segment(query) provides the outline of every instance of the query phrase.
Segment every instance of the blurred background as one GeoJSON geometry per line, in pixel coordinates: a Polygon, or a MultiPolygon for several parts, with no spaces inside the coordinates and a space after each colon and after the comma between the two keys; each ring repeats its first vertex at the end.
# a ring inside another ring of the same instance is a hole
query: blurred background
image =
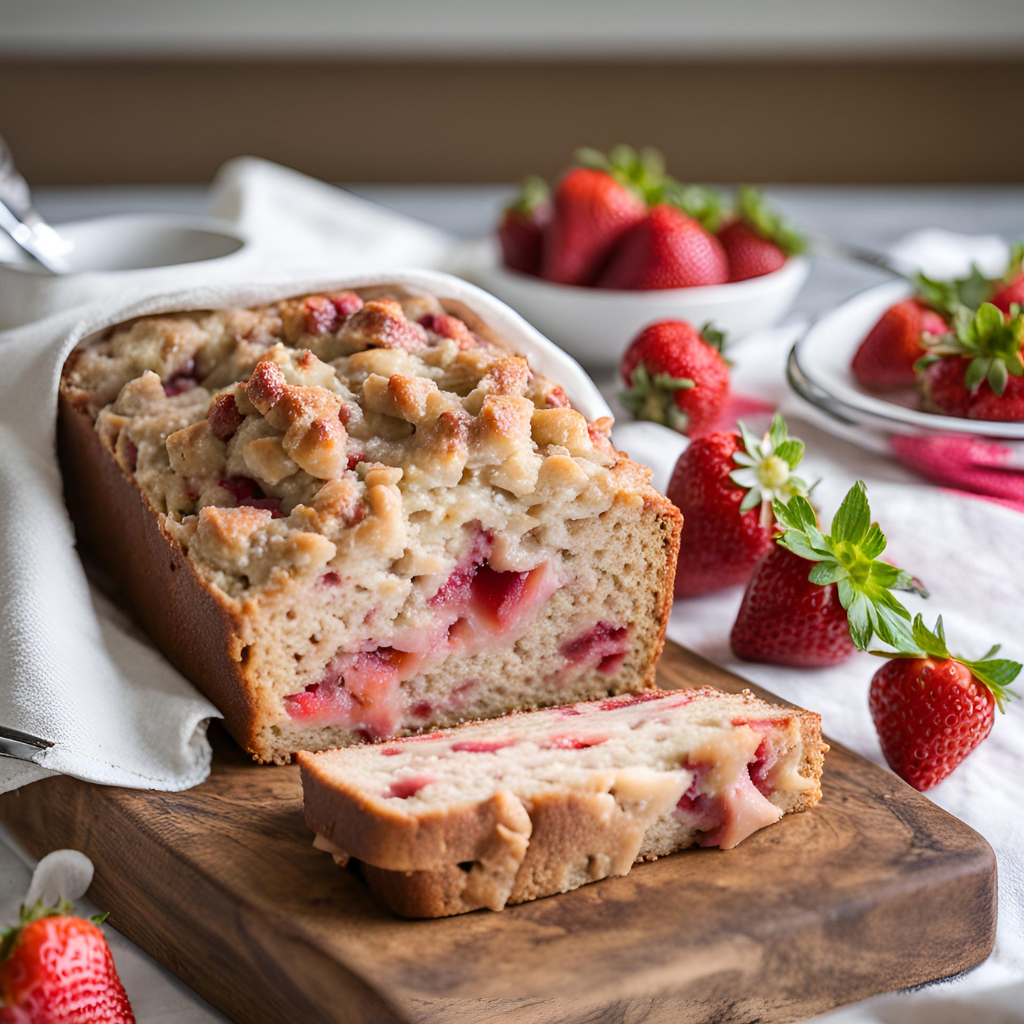
{"type": "Polygon", "coordinates": [[[0,0],[0,127],[34,185],[206,182],[224,160],[242,153],[261,155],[329,180],[369,182],[510,182],[529,172],[555,174],[580,143],[605,148],[619,141],[660,146],[676,175],[687,180],[849,183],[1014,183],[1022,180],[1021,82],[1024,78],[1024,2],[1015,0],[861,0],[854,4],[812,0],[630,0],[526,0],[498,5],[474,0],[379,0],[374,4],[294,0],[0,0]]]}

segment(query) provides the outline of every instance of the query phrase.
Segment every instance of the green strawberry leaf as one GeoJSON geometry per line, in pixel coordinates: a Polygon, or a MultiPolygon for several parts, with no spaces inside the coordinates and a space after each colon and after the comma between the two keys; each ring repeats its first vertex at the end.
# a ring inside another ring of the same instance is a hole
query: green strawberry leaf
{"type": "Polygon", "coordinates": [[[736,213],[755,233],[779,246],[788,255],[793,255],[804,251],[807,246],[806,238],[790,224],[776,211],[769,206],[761,191],[751,186],[743,185],[738,192],[736,213]]]}
{"type": "Polygon", "coordinates": [[[858,481],[845,497],[832,522],[832,537],[835,542],[848,542],[855,545],[864,539],[871,524],[869,507],[864,484],[858,481]]]}
{"type": "Polygon", "coordinates": [[[954,318],[954,332],[940,336],[923,335],[921,343],[927,354],[914,365],[922,369],[939,358],[955,356],[970,360],[964,378],[964,386],[970,391],[975,391],[986,379],[995,394],[1001,395],[1005,389],[1009,375],[1024,376],[1024,315],[1018,313],[1007,318],[999,308],[984,301],[973,314],[961,306],[954,318]]]}
{"type": "Polygon", "coordinates": [[[874,636],[899,651],[917,650],[909,612],[891,591],[898,590],[922,591],[918,583],[905,571],[877,557],[885,550],[886,540],[878,524],[872,523],[869,503],[863,482],[858,481],[846,495],[833,520],[830,534],[823,534],[817,526],[813,509],[804,497],[796,496],[785,502],[775,501],[775,517],[783,529],[776,542],[798,556],[815,563],[807,575],[811,583],[824,586],[834,584],[841,604],[846,611],[851,637],[858,649],[866,650],[874,636]]]}
{"type": "Polygon", "coordinates": [[[651,375],[644,363],[640,361],[630,374],[630,388],[619,395],[624,406],[638,418],[666,425],[680,432],[685,432],[689,425],[690,416],[675,403],[675,394],[694,388],[697,384],[690,378],[675,378],[666,373],[658,373],[651,375]]]}
{"type": "Polygon", "coordinates": [[[651,203],[664,202],[676,207],[690,217],[698,221],[707,231],[715,233],[721,225],[724,205],[722,197],[716,190],[700,185],[684,184],[666,175],[659,192],[651,196],[651,203]]]}
{"type": "Polygon", "coordinates": [[[986,378],[992,391],[997,395],[1002,395],[1008,381],[1008,371],[1006,363],[1001,360],[993,359],[990,364],[986,378]]]}
{"type": "Polygon", "coordinates": [[[787,439],[776,445],[775,454],[789,465],[790,469],[795,468],[802,460],[805,450],[805,446],[803,442],[798,439],[787,439]]]}
{"type": "Polygon", "coordinates": [[[959,662],[968,668],[974,677],[991,691],[1000,712],[1005,712],[1005,703],[1021,696],[1009,688],[1021,673],[1023,665],[1008,659],[997,659],[993,657],[1000,649],[1000,645],[994,645],[980,660],[972,661],[951,653],[948,648],[941,616],[938,617],[934,631],[927,629],[922,616],[918,614],[914,620],[911,633],[912,646],[908,649],[898,648],[895,652],[872,650],[871,654],[887,658],[933,658],[941,661],[952,659],[959,662]]]}
{"type": "Polygon", "coordinates": [[[726,336],[724,332],[714,327],[712,322],[708,320],[701,328],[699,332],[701,338],[708,344],[722,354],[725,346],[726,336]]]}
{"type": "Polygon", "coordinates": [[[837,563],[830,561],[819,561],[812,568],[808,577],[811,582],[824,586],[846,578],[846,569],[837,563]]]}
{"type": "Polygon", "coordinates": [[[887,542],[885,537],[877,523],[872,523],[860,543],[861,550],[868,558],[875,559],[886,549],[887,542]]]}
{"type": "Polygon", "coordinates": [[[995,281],[983,275],[976,265],[972,264],[969,274],[963,278],[948,280],[933,279],[921,274],[915,275],[914,281],[918,297],[922,299],[934,310],[948,317],[956,316],[963,309],[969,314],[977,310],[981,304],[991,297],[995,289],[995,281]]]}
{"type": "Polygon", "coordinates": [[[527,215],[531,214],[539,207],[548,201],[550,195],[550,191],[545,181],[538,176],[530,175],[522,182],[518,196],[506,209],[527,215]]]}

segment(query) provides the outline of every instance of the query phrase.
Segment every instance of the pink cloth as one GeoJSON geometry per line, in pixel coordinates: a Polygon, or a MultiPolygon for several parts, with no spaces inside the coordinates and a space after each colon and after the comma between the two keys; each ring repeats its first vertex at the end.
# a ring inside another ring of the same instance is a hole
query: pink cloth
{"type": "Polygon", "coordinates": [[[744,420],[746,426],[752,429],[756,429],[752,424],[765,417],[770,419],[776,409],[776,404],[761,399],[740,394],[730,391],[718,417],[708,432],[735,430],[737,420],[744,420]]]}
{"type": "Polygon", "coordinates": [[[925,436],[895,435],[889,439],[890,448],[901,462],[933,481],[952,490],[971,493],[1024,512],[1024,468],[1014,462],[1015,450],[997,441],[961,435],[937,435],[925,436]]]}

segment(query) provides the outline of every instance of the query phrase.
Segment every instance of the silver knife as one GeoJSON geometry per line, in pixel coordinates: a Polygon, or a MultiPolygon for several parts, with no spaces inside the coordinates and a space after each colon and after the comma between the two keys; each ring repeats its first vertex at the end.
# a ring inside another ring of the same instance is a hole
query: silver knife
{"type": "Polygon", "coordinates": [[[6,726],[0,726],[0,756],[8,757],[35,762],[40,753],[53,746],[52,742],[6,726]]]}

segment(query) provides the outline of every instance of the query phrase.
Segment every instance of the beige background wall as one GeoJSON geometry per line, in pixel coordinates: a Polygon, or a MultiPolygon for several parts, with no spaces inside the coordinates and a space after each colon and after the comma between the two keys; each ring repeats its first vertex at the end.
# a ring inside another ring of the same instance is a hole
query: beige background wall
{"type": "Polygon", "coordinates": [[[0,0],[0,128],[36,183],[205,182],[223,160],[241,153],[261,154],[335,181],[509,181],[532,171],[555,173],[577,145],[654,144],[665,150],[677,175],[692,180],[867,182],[1020,182],[1024,177],[1021,84],[1024,80],[1024,0],[860,0],[855,4],[816,0],[525,0],[498,4],[480,0],[381,0],[359,3],[324,0],[0,0]]]}

